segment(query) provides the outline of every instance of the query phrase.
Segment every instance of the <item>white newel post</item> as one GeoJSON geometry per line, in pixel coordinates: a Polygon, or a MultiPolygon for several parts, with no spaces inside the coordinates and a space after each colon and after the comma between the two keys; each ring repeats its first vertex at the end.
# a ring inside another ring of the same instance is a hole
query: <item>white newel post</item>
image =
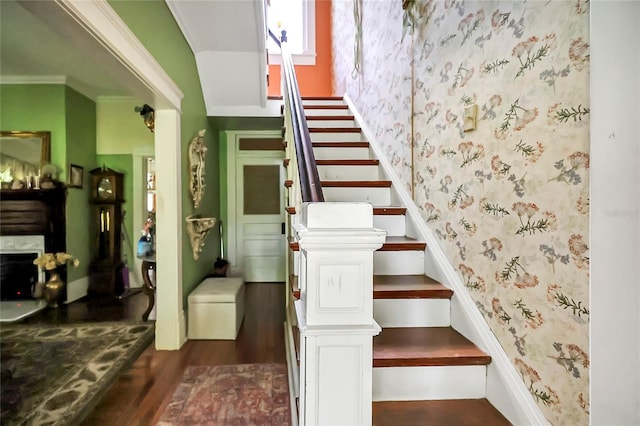
{"type": "Polygon", "coordinates": [[[311,203],[302,205],[300,223],[295,227],[300,249],[300,299],[295,303],[300,332],[300,425],[366,425],[372,422],[372,338],[380,332],[380,328],[373,318],[373,252],[382,246],[386,232],[373,228],[373,211],[371,205],[362,203],[311,203]]]}

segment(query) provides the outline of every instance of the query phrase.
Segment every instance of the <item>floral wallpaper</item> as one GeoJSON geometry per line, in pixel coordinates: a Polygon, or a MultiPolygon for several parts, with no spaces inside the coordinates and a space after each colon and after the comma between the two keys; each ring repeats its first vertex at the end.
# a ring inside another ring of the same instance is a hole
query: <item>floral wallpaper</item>
{"type": "Polygon", "coordinates": [[[479,308],[550,424],[589,424],[589,5],[587,1],[415,1],[413,27],[403,27],[402,0],[333,0],[332,17],[335,93],[348,93],[374,132],[379,143],[408,189],[413,189],[413,199],[479,308]],[[463,131],[465,106],[477,105],[477,130],[463,131]],[[354,25],[361,18],[361,31],[354,25]]]}

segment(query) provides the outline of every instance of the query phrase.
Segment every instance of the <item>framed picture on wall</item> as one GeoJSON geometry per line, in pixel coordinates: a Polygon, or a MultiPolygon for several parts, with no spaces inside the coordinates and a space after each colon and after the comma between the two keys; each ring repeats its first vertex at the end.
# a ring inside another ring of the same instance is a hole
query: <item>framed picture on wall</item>
{"type": "Polygon", "coordinates": [[[70,164],[69,171],[69,178],[68,185],[69,187],[82,188],[83,186],[83,167],[74,164],[70,164]]]}

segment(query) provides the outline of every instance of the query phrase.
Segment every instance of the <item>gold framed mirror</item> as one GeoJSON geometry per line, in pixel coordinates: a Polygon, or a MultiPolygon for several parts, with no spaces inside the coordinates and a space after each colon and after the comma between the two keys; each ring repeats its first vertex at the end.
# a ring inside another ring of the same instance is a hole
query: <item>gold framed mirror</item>
{"type": "Polygon", "coordinates": [[[23,181],[32,176],[39,176],[42,168],[46,164],[50,162],[51,154],[50,149],[51,140],[49,131],[0,131],[0,181],[6,182],[11,181],[23,181]]]}

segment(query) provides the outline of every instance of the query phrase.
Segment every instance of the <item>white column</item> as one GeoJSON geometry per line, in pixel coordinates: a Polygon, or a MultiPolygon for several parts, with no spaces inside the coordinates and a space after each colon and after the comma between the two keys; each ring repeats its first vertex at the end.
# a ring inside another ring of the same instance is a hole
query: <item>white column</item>
{"type": "Polygon", "coordinates": [[[186,342],[186,323],[183,305],[182,256],[182,237],[184,226],[182,218],[182,206],[181,193],[182,189],[181,174],[180,113],[175,110],[155,110],[155,154],[157,174],[156,237],[156,303],[157,309],[155,346],[160,350],[177,350],[186,342]]]}
{"type": "Polygon", "coordinates": [[[301,337],[300,376],[300,425],[371,425],[372,395],[372,338],[380,332],[380,328],[373,318],[373,252],[383,245],[386,232],[373,228],[373,210],[371,205],[362,203],[303,203],[300,222],[296,227],[301,257],[299,282],[301,289],[300,299],[295,303],[301,337]]]}

